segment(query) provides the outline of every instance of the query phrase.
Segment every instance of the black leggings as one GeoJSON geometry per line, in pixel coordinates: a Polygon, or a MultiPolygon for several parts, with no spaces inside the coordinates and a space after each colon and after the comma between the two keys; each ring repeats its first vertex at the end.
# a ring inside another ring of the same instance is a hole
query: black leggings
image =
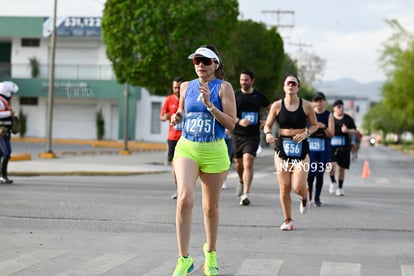
{"type": "MultiPolygon", "coordinates": [[[[323,172],[322,174],[317,173],[319,174],[316,174],[316,180],[314,200],[316,201],[320,201],[320,195],[322,190],[323,184],[324,176],[323,172]]],[[[308,177],[308,186],[309,196],[309,200],[312,200],[313,185],[314,181],[315,175],[311,174],[309,174],[308,177]]]]}

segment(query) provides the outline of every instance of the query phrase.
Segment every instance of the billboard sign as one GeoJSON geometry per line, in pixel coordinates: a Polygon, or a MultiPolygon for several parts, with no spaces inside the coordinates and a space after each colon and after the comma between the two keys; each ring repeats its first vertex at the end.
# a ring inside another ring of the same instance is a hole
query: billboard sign
{"type": "MultiPolygon", "coordinates": [[[[101,17],[56,17],[56,36],[65,37],[63,36],[90,37],[101,37],[101,17]]],[[[43,26],[43,37],[47,37],[51,36],[52,30],[53,18],[49,17],[44,19],[43,26]]]]}

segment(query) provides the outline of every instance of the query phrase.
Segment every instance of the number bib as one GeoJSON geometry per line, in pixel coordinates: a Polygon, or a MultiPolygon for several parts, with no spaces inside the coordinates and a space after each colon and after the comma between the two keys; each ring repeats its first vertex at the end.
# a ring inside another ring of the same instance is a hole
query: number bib
{"type": "Polygon", "coordinates": [[[345,146],[345,137],[343,136],[333,136],[331,139],[331,145],[334,146],[345,146]]]}
{"type": "Polygon", "coordinates": [[[251,125],[257,125],[258,123],[258,113],[256,112],[242,112],[241,119],[244,119],[249,121],[251,125]]]}
{"type": "Polygon", "coordinates": [[[286,155],[286,156],[291,157],[301,157],[302,151],[302,144],[300,143],[295,142],[297,141],[286,139],[288,140],[283,140],[283,148],[286,155]]]}
{"type": "Polygon", "coordinates": [[[309,145],[309,150],[312,151],[320,152],[325,150],[325,140],[321,138],[310,137],[308,138],[307,138],[309,145]]]}
{"type": "Polygon", "coordinates": [[[186,115],[185,124],[185,129],[188,134],[193,136],[194,137],[209,137],[213,136],[213,124],[214,118],[211,113],[199,112],[191,112],[186,115]]]}
{"type": "Polygon", "coordinates": [[[176,131],[180,131],[184,128],[183,127],[184,124],[182,119],[181,121],[173,126],[173,127],[176,131]]]}

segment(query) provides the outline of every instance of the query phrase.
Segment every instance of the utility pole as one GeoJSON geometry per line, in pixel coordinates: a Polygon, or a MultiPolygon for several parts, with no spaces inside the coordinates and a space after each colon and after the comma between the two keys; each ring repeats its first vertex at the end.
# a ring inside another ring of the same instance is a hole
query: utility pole
{"type": "Polygon", "coordinates": [[[52,135],[53,113],[53,104],[54,84],[55,62],[56,28],[57,6],[57,0],[54,0],[53,17],[52,21],[51,48],[51,54],[49,66],[49,76],[48,99],[48,114],[47,121],[48,119],[47,145],[46,152],[40,154],[40,158],[55,158],[56,154],[52,150],[52,135]]]}
{"type": "Polygon", "coordinates": [[[290,10],[262,10],[262,13],[269,13],[276,14],[277,16],[277,23],[275,26],[278,28],[293,28],[294,26],[294,16],[295,12],[290,10]],[[291,24],[280,24],[280,16],[284,14],[291,15],[291,24]]]}
{"type": "Polygon", "coordinates": [[[128,133],[129,111],[129,84],[127,83],[125,84],[124,97],[124,106],[125,104],[124,111],[124,134],[123,151],[122,149],[119,153],[124,155],[128,155],[131,153],[129,149],[128,148],[128,143],[129,137],[128,133]]]}
{"type": "Polygon", "coordinates": [[[294,46],[299,48],[299,52],[302,52],[302,49],[305,47],[312,47],[312,44],[299,42],[289,42],[288,45],[294,46]]]}

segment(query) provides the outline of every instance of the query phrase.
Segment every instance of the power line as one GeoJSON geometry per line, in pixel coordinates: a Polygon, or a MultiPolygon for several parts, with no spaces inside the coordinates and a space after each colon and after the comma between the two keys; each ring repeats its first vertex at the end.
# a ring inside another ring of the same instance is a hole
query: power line
{"type": "Polygon", "coordinates": [[[299,51],[302,52],[303,48],[308,47],[312,47],[312,44],[308,43],[296,42],[289,42],[288,45],[294,46],[299,48],[299,51]]]}

